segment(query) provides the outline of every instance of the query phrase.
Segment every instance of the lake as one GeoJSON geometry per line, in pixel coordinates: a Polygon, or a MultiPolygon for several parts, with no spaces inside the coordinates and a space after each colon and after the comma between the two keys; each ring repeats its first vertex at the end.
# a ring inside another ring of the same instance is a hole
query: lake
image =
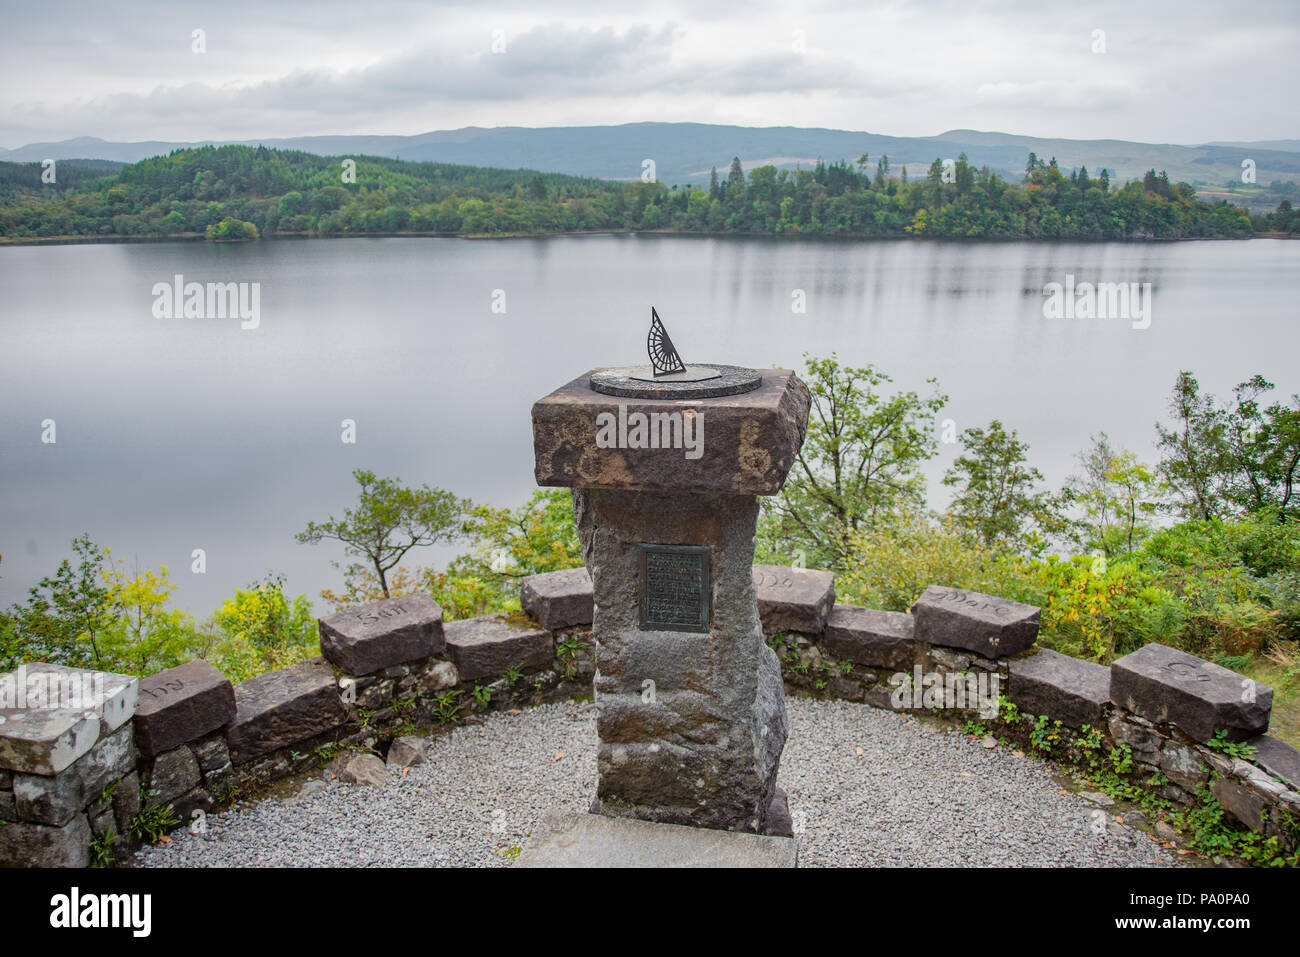
{"type": "MultiPolygon", "coordinates": [[[[685,361],[802,368],[803,353],[880,366],[902,388],[922,390],[931,375],[951,398],[945,413],[958,430],[999,418],[1029,443],[1031,461],[1057,489],[1095,431],[1153,461],[1155,432],[1178,371],[1189,368],[1218,395],[1256,372],[1294,393],[1300,345],[1300,243],[1275,240],[1131,244],[843,242],[649,235],[590,235],[496,240],[392,238],[8,247],[0,249],[0,601],[6,607],[69,553],[69,540],[85,531],[134,569],[170,566],[179,605],[203,617],[234,591],[272,570],[285,573],[292,594],[339,587],[341,548],[296,544],[295,532],[354,503],[353,468],[364,468],[496,505],[519,505],[533,489],[529,409],[533,401],[593,366],[643,363],[650,304],[655,304],[685,361]],[[1046,319],[1044,286],[1072,281],[1150,283],[1150,327],[1124,319],[1046,319]],[[179,273],[187,282],[260,283],[256,329],[237,319],[158,318],[155,284],[170,286],[179,273]],[[207,574],[191,574],[191,551],[206,550],[207,574]],[[356,421],[356,443],[340,441],[344,418],[356,421]],[[793,312],[800,289],[807,311],[793,312]]],[[[943,444],[928,468],[933,506],[946,501],[939,479],[960,447],[943,444]]],[[[456,550],[434,549],[410,560],[440,564],[456,550]]]]}

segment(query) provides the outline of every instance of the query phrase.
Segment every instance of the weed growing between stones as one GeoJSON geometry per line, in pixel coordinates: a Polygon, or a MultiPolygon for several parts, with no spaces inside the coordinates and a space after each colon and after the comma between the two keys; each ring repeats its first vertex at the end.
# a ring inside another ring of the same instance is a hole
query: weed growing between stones
{"type": "Polygon", "coordinates": [[[462,692],[458,688],[437,697],[434,702],[434,715],[439,724],[445,725],[459,722],[460,716],[460,706],[458,700],[462,692]]]}
{"type": "Polygon", "coordinates": [[[1171,824],[1188,835],[1190,845],[1207,856],[1239,858],[1252,866],[1273,867],[1300,867],[1300,844],[1295,841],[1300,835],[1300,821],[1294,815],[1286,814],[1282,826],[1297,849],[1288,856],[1277,835],[1266,837],[1258,832],[1239,828],[1212,792],[1211,787],[1207,786],[1197,792],[1198,805],[1172,814],[1168,819],[1171,824]]]}
{"type": "Polygon", "coordinates": [[[113,796],[120,781],[120,779],[109,784],[101,793],[97,801],[97,805],[103,807],[108,807],[112,800],[113,796]]]}
{"type": "Polygon", "coordinates": [[[109,825],[108,830],[102,835],[94,839],[90,842],[89,866],[93,868],[100,868],[107,867],[113,861],[113,846],[119,842],[120,837],[113,826],[109,825]]]}
{"type": "MultiPolygon", "coordinates": [[[[170,804],[162,804],[151,807],[144,807],[130,820],[130,831],[137,840],[151,845],[156,843],[168,831],[182,823],[180,819],[174,816],[174,810],[170,804]]],[[[142,787],[141,800],[143,804],[147,798],[147,791],[142,787]]]]}
{"type": "Polygon", "coordinates": [[[1048,716],[1044,715],[1038,717],[1030,734],[1031,743],[1034,749],[1046,756],[1051,756],[1054,747],[1063,739],[1063,729],[1061,720],[1049,721],[1048,716]]]}
{"type": "Polygon", "coordinates": [[[1248,759],[1258,751],[1258,747],[1242,742],[1231,742],[1226,740],[1227,730],[1221,728],[1215,732],[1214,736],[1205,744],[1209,747],[1231,757],[1248,759]]]}

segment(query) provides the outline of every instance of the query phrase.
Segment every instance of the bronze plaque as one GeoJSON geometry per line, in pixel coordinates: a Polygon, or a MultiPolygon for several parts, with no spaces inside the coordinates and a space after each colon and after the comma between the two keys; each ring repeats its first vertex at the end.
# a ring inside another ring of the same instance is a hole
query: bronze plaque
{"type": "Polygon", "coordinates": [[[643,544],[638,545],[640,581],[640,629],[706,632],[711,628],[711,591],[710,548],[705,546],[643,544]]]}

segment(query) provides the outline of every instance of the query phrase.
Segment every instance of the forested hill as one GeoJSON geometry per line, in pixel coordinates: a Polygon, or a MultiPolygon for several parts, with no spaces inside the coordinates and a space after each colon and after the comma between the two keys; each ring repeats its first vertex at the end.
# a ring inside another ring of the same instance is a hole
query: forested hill
{"type": "Polygon", "coordinates": [[[376,233],[514,234],[599,230],[662,230],[832,236],[909,236],[951,238],[1065,238],[1088,239],[1246,237],[1263,232],[1300,233],[1300,216],[1284,202],[1276,213],[1251,217],[1241,207],[1198,200],[1192,187],[1151,171],[1143,179],[1112,190],[1106,172],[1068,171],[1030,154],[1023,181],[1012,183],[985,167],[978,170],[961,158],[947,166],[937,158],[923,180],[894,175],[886,157],[787,170],[764,165],[744,173],[737,159],[705,188],[681,188],[653,182],[624,183],[554,174],[366,157],[345,158],[240,146],[185,149],[106,172],[63,160],[53,170],[55,182],[43,182],[41,165],[0,163],[0,238],[11,242],[49,238],[325,236],[376,233]]]}

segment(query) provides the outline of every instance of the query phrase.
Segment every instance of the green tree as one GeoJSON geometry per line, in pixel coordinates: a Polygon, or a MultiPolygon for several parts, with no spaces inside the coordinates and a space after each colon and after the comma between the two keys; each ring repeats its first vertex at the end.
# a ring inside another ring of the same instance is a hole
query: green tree
{"type": "Polygon", "coordinates": [[[103,573],[110,590],[109,598],[110,620],[102,632],[103,665],[109,670],[143,677],[193,660],[198,653],[201,642],[192,617],[182,609],[169,607],[171,596],[178,586],[170,580],[168,567],[145,571],[133,576],[126,574],[117,562],[103,573]]]}
{"type": "MultiPolygon", "coordinates": [[[[355,470],[352,475],[360,487],[358,507],[346,509],[341,519],[330,518],[322,523],[311,522],[297,537],[298,542],[314,544],[327,539],[341,541],[347,554],[365,558],[385,597],[389,597],[388,574],[412,548],[453,540],[462,534],[464,516],[469,503],[444,490],[423,486],[413,489],[402,486],[399,479],[378,478],[368,470],[355,470]]],[[[361,566],[354,564],[347,569],[350,576],[361,574],[361,566]]]]}
{"type": "Polygon", "coordinates": [[[1300,397],[1292,396],[1290,404],[1277,402],[1265,407],[1260,398],[1275,386],[1259,374],[1237,385],[1230,403],[1220,403],[1211,395],[1202,393],[1193,373],[1180,372],[1169,403],[1174,422],[1170,428],[1157,424],[1161,454],[1160,473],[1179,496],[1181,509],[1187,518],[1201,520],[1263,510],[1273,511],[1281,521],[1295,518],[1297,511],[1296,483],[1300,476],[1300,397]]]}
{"type": "Polygon", "coordinates": [[[568,489],[538,489],[533,492],[527,503],[515,509],[477,506],[470,509],[464,530],[476,543],[475,559],[482,570],[514,580],[540,573],[577,567],[583,564],[573,511],[572,496],[568,489]]]}
{"type": "Polygon", "coordinates": [[[86,533],[72,541],[76,568],[66,557],[61,561],[54,575],[45,577],[30,589],[27,604],[14,606],[10,613],[15,646],[23,660],[51,662],[76,667],[103,667],[102,634],[112,623],[111,589],[104,579],[108,549],[95,545],[86,533]]]}
{"type": "Polygon", "coordinates": [[[765,536],[780,547],[806,551],[809,562],[832,568],[840,568],[854,532],[904,508],[922,506],[925,492],[920,464],[937,453],[933,419],[948,398],[938,393],[935,379],[926,382],[936,388],[928,398],[911,391],[887,395],[883,388],[894,380],[874,367],[854,368],[840,365],[837,355],[821,359],[805,356],[811,408],[805,440],[780,496],[766,500],[765,536]]]}
{"type": "Polygon", "coordinates": [[[1137,546],[1151,535],[1164,497],[1164,486],[1156,472],[1127,450],[1117,451],[1111,446],[1108,436],[1103,432],[1092,437],[1092,445],[1077,456],[1081,471],[1070,476],[1062,493],[1062,503],[1077,510],[1078,514],[1071,522],[1069,536],[1076,545],[1087,551],[1101,550],[1109,557],[1132,553],[1137,546]]]}
{"type": "Polygon", "coordinates": [[[268,575],[264,580],[236,590],[233,597],[225,600],[213,616],[211,624],[220,636],[208,653],[209,660],[235,682],[269,671],[286,667],[319,654],[319,631],[309,600],[302,594],[291,600],[285,595],[283,575],[268,575]]]}
{"type": "Polygon", "coordinates": [[[237,219],[233,217],[225,217],[217,223],[208,226],[205,232],[205,236],[208,240],[221,241],[255,239],[259,238],[257,227],[253,223],[237,219]]]}
{"type": "Polygon", "coordinates": [[[26,605],[15,605],[0,625],[0,652],[9,668],[25,661],[43,661],[143,676],[192,660],[201,644],[192,618],[183,610],[167,607],[176,585],[169,580],[167,567],[128,576],[121,568],[121,560],[111,561],[109,549],[95,545],[85,534],[71,542],[77,567],[65,557],[52,577],[45,577],[30,590],[26,605]]]}
{"type": "Polygon", "coordinates": [[[517,508],[471,507],[465,523],[465,534],[475,543],[472,551],[453,560],[445,572],[426,571],[422,577],[424,587],[442,604],[445,600],[458,607],[468,607],[473,615],[518,607],[520,581],[530,575],[582,566],[583,560],[574,518],[571,494],[568,489],[536,489],[525,504],[517,508]]]}
{"type": "Polygon", "coordinates": [[[1257,375],[1235,387],[1233,404],[1225,412],[1225,434],[1233,471],[1226,481],[1226,498],[1240,510],[1248,513],[1275,509],[1280,520],[1294,519],[1298,512],[1295,488],[1300,468],[1300,396],[1292,396],[1291,405],[1276,403],[1266,407],[1260,402],[1263,394],[1272,390],[1274,384],[1257,375]]]}
{"type": "Polygon", "coordinates": [[[1201,394],[1198,381],[1190,371],[1181,371],[1178,376],[1169,401],[1170,412],[1174,419],[1174,427],[1167,429],[1157,422],[1158,444],[1162,456],[1159,466],[1160,473],[1181,501],[1181,509],[1186,517],[1195,520],[1209,520],[1223,513],[1224,505],[1221,482],[1230,458],[1223,422],[1212,396],[1201,394]]]}
{"type": "Polygon", "coordinates": [[[987,547],[998,546],[1018,550],[1041,543],[1039,532],[1053,533],[1058,527],[1053,500],[1049,493],[1035,488],[1042,480],[1041,472],[1027,464],[1028,445],[1018,439],[1015,429],[1008,432],[996,418],[987,429],[972,427],[963,431],[961,438],[964,451],[946,472],[942,482],[955,490],[948,513],[959,528],[966,531],[987,547]]]}

